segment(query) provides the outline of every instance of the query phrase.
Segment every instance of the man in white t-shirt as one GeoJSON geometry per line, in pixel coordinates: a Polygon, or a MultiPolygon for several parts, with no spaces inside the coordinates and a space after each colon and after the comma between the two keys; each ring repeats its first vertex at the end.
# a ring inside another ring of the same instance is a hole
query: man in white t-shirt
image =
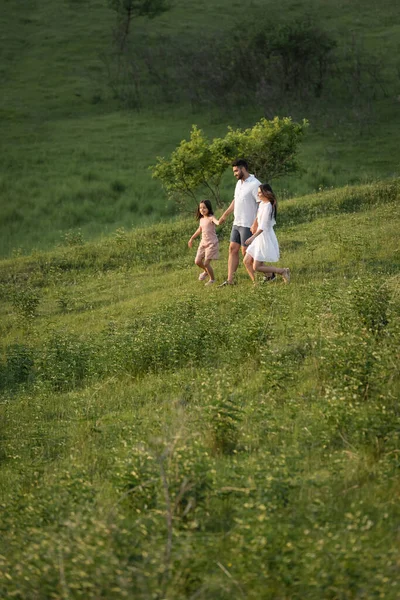
{"type": "Polygon", "coordinates": [[[257,195],[258,189],[261,183],[255,176],[249,173],[247,162],[243,159],[237,159],[232,163],[233,173],[237,180],[233,201],[230,205],[219,219],[220,224],[224,222],[229,214],[234,212],[234,221],[231,233],[229,250],[228,267],[228,278],[219,287],[233,284],[233,278],[239,263],[239,251],[241,247],[243,256],[246,251],[246,241],[256,229],[256,218],[259,199],[257,195]]]}

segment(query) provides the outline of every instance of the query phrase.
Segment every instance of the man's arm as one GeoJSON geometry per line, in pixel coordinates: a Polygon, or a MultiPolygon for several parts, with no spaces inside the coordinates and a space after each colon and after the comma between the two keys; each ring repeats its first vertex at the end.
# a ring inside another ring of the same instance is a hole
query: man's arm
{"type": "Polygon", "coordinates": [[[219,224],[222,224],[226,219],[226,217],[234,211],[234,205],[235,201],[233,199],[231,203],[229,206],[221,216],[219,219],[219,224]]]}

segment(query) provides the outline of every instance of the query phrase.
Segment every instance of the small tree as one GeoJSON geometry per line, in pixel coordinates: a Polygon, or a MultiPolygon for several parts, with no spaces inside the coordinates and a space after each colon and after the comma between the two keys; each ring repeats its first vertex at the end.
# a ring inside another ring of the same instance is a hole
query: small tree
{"type": "Polygon", "coordinates": [[[246,158],[254,174],[262,181],[270,181],[296,172],[299,168],[297,156],[298,147],[308,123],[304,119],[302,123],[294,123],[290,117],[280,118],[276,117],[272,120],[262,119],[253,128],[245,130],[240,139],[239,153],[246,158]]]}
{"type": "Polygon", "coordinates": [[[159,157],[156,165],[151,167],[153,177],[160,180],[168,195],[179,204],[185,203],[186,199],[190,198],[195,204],[199,203],[195,194],[200,188],[207,189],[211,194],[216,202],[217,206],[221,205],[219,186],[221,178],[229,163],[229,159],[217,145],[210,145],[202,131],[193,125],[189,141],[183,140],[172,154],[170,160],[159,157]]]}
{"type": "Polygon", "coordinates": [[[169,9],[169,5],[168,0],[108,0],[110,8],[111,8],[117,13],[118,23],[116,31],[116,35],[121,53],[124,50],[126,42],[130,29],[131,22],[134,17],[142,17],[153,18],[161,14],[169,9]]]}
{"type": "Polygon", "coordinates": [[[288,117],[282,119],[275,117],[271,122],[263,118],[253,127],[243,131],[229,128],[225,138],[215,138],[210,144],[200,129],[193,125],[189,141],[183,140],[172,153],[169,160],[159,157],[157,164],[151,167],[153,177],[160,180],[168,195],[181,205],[190,198],[196,205],[199,201],[197,194],[206,190],[212,195],[218,207],[222,205],[220,194],[220,184],[222,176],[234,158],[241,157],[248,159],[251,170],[261,181],[268,181],[297,171],[299,167],[297,160],[297,150],[307,124],[305,120],[301,123],[295,123],[288,117]]]}

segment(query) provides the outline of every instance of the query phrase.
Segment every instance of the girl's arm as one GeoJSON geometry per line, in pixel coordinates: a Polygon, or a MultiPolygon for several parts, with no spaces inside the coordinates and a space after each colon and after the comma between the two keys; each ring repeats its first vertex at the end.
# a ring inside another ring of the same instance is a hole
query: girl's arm
{"type": "Polygon", "coordinates": [[[216,219],[214,215],[211,218],[212,222],[216,225],[218,225],[216,226],[220,225],[220,220],[216,219]]]}
{"type": "Polygon", "coordinates": [[[193,240],[198,237],[201,233],[201,227],[199,227],[196,231],[191,237],[188,242],[188,247],[191,248],[192,248],[193,240]]]}

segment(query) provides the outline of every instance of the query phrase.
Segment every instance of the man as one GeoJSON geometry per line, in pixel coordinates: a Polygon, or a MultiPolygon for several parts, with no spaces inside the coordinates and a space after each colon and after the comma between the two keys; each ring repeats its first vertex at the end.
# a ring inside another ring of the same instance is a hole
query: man
{"type": "Polygon", "coordinates": [[[260,182],[255,176],[249,173],[247,162],[243,159],[237,159],[232,164],[233,174],[237,181],[233,200],[229,206],[219,219],[219,223],[222,224],[230,213],[234,212],[234,220],[230,240],[228,263],[228,278],[219,287],[233,285],[233,278],[239,263],[239,251],[241,247],[242,255],[246,254],[246,247],[245,242],[257,228],[256,218],[259,199],[257,195],[260,182]]]}

